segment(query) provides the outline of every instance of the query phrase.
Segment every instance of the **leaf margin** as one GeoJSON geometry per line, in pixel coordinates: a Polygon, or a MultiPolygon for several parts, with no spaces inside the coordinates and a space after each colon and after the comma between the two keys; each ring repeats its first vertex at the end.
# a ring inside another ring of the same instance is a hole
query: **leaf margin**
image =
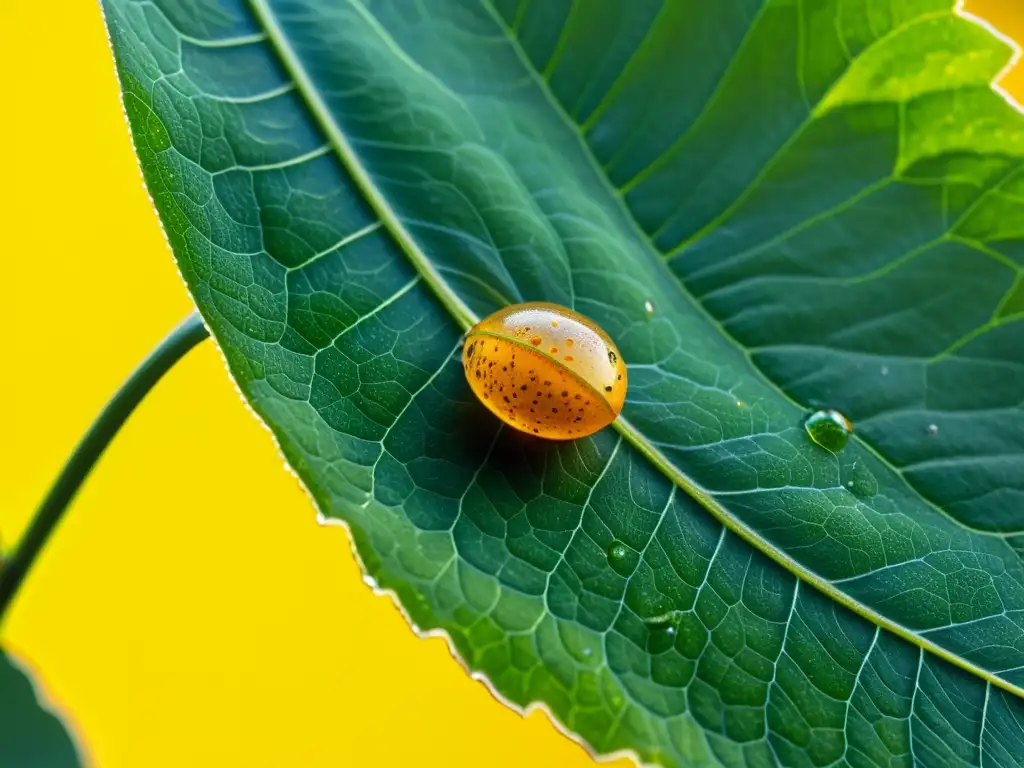
{"type": "MultiPolygon", "coordinates": [[[[910,631],[852,600],[848,604],[830,584],[817,581],[820,577],[765,541],[759,539],[756,533],[722,507],[699,486],[673,467],[670,461],[621,416],[613,425],[620,434],[664,475],[696,501],[728,530],[797,578],[796,591],[803,580],[816,590],[863,618],[945,661],[986,681],[986,709],[992,684],[1024,699],[1024,687],[1013,686],[946,651],[910,631]]],[[[231,369],[229,360],[221,341],[203,317],[204,322],[224,363],[225,369],[243,404],[269,433],[286,469],[311,499],[320,525],[339,525],[346,530],[352,551],[364,575],[364,581],[376,594],[389,596],[418,638],[443,637],[451,654],[474,680],[481,682],[494,698],[523,717],[536,709],[544,712],[558,731],[580,745],[598,763],[626,757],[639,766],[648,766],[632,748],[603,754],[558,719],[545,701],[536,700],[523,707],[505,698],[485,673],[473,670],[461,656],[451,635],[443,628],[423,630],[414,622],[394,590],[380,587],[368,573],[349,523],[337,517],[324,515],[317,500],[289,460],[275,431],[247,399],[231,369]]],[[[342,154],[332,135],[327,134],[346,171],[352,175],[391,235],[440,302],[464,331],[476,322],[476,316],[436,271],[369,178],[368,174],[349,147],[353,160],[351,165],[342,154]],[[419,262],[408,252],[409,245],[418,253],[419,262]],[[373,195],[363,186],[364,178],[373,195]]],[[[1019,113],[1024,114],[1024,109],[996,84],[998,79],[1021,58],[1024,48],[998,31],[986,21],[962,10],[965,0],[957,0],[957,6],[950,12],[982,26],[995,37],[1009,44],[1013,52],[1012,58],[988,86],[1019,113]]],[[[141,178],[169,250],[174,253],[164,222],[144,180],[140,158],[136,150],[141,178]]],[[[510,34],[509,40],[533,78],[539,73],[523,55],[518,40],[510,34]]],[[[119,95],[134,152],[135,141],[125,104],[126,89],[119,87],[119,95]]],[[[490,0],[482,0],[493,13],[499,24],[506,26],[490,0]]],[[[755,367],[753,372],[775,390],[779,387],[755,367]]],[[[563,111],[543,82],[542,88],[556,110],[563,111]]],[[[173,258],[179,278],[192,296],[177,259],[173,258]]],[[[718,325],[698,300],[693,306],[718,325]]],[[[114,49],[109,23],[104,23],[112,54],[114,49]]],[[[253,8],[265,6],[265,0],[246,0],[253,8]]],[[[673,275],[673,279],[688,296],[687,287],[673,275]]],[[[627,212],[628,221],[640,231],[632,215],[627,212]]],[[[114,70],[120,87],[121,81],[115,59],[114,70]]],[[[793,402],[789,396],[779,390],[780,396],[793,402]]],[[[101,2],[101,11],[106,22],[106,10],[101,2]]],[[[343,142],[348,146],[343,134],[337,131],[343,142]]],[[[589,147],[583,142],[584,150],[589,153],[589,147]]],[[[726,334],[731,343],[737,343],[726,334]]]]}
{"type": "MultiPolygon", "coordinates": [[[[262,25],[276,54],[343,164],[391,235],[436,297],[452,316],[464,333],[480,320],[436,270],[373,181],[324,103],[265,0],[248,0],[251,9],[262,25]]],[[[1024,685],[1015,685],[967,660],[857,601],[765,539],[671,463],[669,459],[621,415],[610,425],[662,474],[692,498],[727,529],[765,556],[831,599],[874,624],[991,684],[1024,699],[1024,685]]],[[[597,161],[576,124],[567,114],[526,56],[518,39],[514,36],[490,0],[481,1],[503,32],[533,81],[540,87],[551,107],[574,133],[585,155],[598,167],[597,161]]],[[[956,15],[982,27],[1011,48],[1014,55],[989,86],[1024,117],[1024,108],[996,85],[996,81],[1008,71],[1024,53],[1024,47],[998,32],[985,21],[963,10],[964,0],[957,0],[957,6],[946,15],[956,15]]],[[[653,247],[619,194],[614,194],[632,227],[646,245],[653,247]]],[[[752,365],[752,372],[784,399],[802,409],[757,367],[752,365]]],[[[702,302],[693,300],[693,306],[717,328],[720,324],[708,312],[702,302]]],[[[688,297],[693,297],[683,282],[666,268],[670,277],[688,297]]],[[[741,347],[729,334],[722,333],[732,346],[741,347]]],[[[602,171],[600,179],[611,190],[610,182],[602,171]]],[[[363,5],[357,1],[353,7],[364,13],[363,5]]],[[[864,448],[877,455],[873,448],[862,442],[864,448]]],[[[663,268],[667,263],[667,257],[658,260],[663,268]]]]}

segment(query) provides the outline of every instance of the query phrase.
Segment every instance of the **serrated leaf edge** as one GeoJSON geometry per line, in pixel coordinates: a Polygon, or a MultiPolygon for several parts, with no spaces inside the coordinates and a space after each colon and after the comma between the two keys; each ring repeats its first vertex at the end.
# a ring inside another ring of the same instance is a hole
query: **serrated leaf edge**
{"type": "MultiPolygon", "coordinates": [[[[442,638],[451,656],[472,679],[482,684],[495,700],[524,718],[535,711],[543,713],[557,731],[582,748],[597,763],[608,763],[627,758],[639,768],[661,768],[656,765],[644,762],[635,750],[618,750],[608,753],[600,753],[585,739],[562,723],[543,701],[534,701],[523,707],[504,697],[484,673],[474,670],[460,654],[450,634],[442,628],[423,630],[412,620],[394,591],[380,587],[370,575],[358,550],[348,522],[324,514],[318,501],[298,472],[292,467],[282,447],[279,437],[265,419],[250,403],[235,378],[218,337],[196,305],[176,258],[159,211],[146,184],[125,103],[108,21],[101,0],[98,1],[111,57],[111,64],[118,87],[118,98],[138,170],[141,186],[147,197],[177,275],[189,299],[197,309],[214,345],[229,380],[244,408],[269,435],[286,473],[292,477],[309,500],[316,514],[315,521],[322,527],[341,527],[348,538],[350,550],[362,575],[362,580],[376,596],[389,598],[416,637],[421,639],[442,638]]],[[[85,743],[73,718],[65,717],[63,711],[53,708],[53,712],[66,726],[77,748],[85,743]]],[[[83,765],[89,765],[86,754],[80,750],[83,765]]],[[[35,685],[35,678],[29,675],[35,685]]],[[[472,317],[467,307],[466,312],[472,317]]]]}
{"type": "MultiPolygon", "coordinates": [[[[476,324],[478,318],[449,286],[411,236],[369,175],[320,96],[265,0],[248,0],[249,5],[265,30],[269,41],[328,140],[334,147],[342,163],[392,236],[438,299],[464,331],[476,324]]],[[[622,415],[611,424],[635,449],[732,532],[778,564],[849,610],[934,655],[1024,699],[1024,689],[970,662],[856,601],[819,575],[767,541],[717,501],[704,489],[681,472],[622,415]]],[[[1004,75],[1021,56],[1021,48],[989,25],[963,10],[963,0],[959,0],[953,12],[972,22],[979,23],[1009,45],[1013,53],[1007,65],[994,80],[1004,75]]],[[[992,88],[1023,116],[1024,110],[1004,90],[995,88],[993,80],[992,88]]]]}
{"type": "MultiPolygon", "coordinates": [[[[944,660],[1023,699],[1024,689],[980,668],[851,599],[821,577],[763,539],[711,497],[705,490],[680,472],[621,415],[611,425],[646,458],[733,533],[811,586],[860,616],[944,660]]],[[[479,320],[430,263],[376,187],[317,94],[297,57],[285,55],[289,47],[264,0],[247,1],[266,29],[270,41],[344,165],[385,225],[437,298],[465,332],[479,320]]],[[[583,748],[596,762],[611,762],[625,757],[641,768],[658,768],[643,761],[635,750],[625,750],[602,753],[560,721],[544,701],[533,701],[523,707],[504,697],[485,673],[474,670],[459,653],[450,634],[442,628],[423,630],[413,622],[394,590],[381,588],[369,573],[356,547],[349,523],[324,514],[317,499],[297,471],[290,464],[276,432],[247,399],[233,373],[218,337],[197,307],[234,389],[247,411],[268,432],[286,472],[292,476],[313,505],[319,526],[339,526],[345,530],[354,557],[366,583],[376,596],[388,596],[417,638],[441,637],[452,656],[471,678],[481,683],[498,702],[524,717],[535,711],[543,712],[558,731],[583,748]]],[[[176,259],[160,213],[146,184],[129,119],[109,25],[103,4],[99,1],[122,112],[144,190],[152,208],[176,272],[191,301],[196,304],[176,259]]],[[[988,86],[1012,108],[1024,117],[1024,108],[998,83],[1024,57],[1024,48],[987,21],[965,10],[963,0],[959,0],[951,12],[981,27],[1009,47],[1012,56],[988,86]]],[[[77,746],[81,743],[73,720],[63,719],[77,746]]]]}

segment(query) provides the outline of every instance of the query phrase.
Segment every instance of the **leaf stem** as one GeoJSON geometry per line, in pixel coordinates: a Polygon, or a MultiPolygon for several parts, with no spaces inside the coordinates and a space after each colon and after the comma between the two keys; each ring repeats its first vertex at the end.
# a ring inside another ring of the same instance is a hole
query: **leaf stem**
{"type": "Polygon", "coordinates": [[[41,505],[10,559],[0,567],[0,623],[29,571],[79,489],[99,458],[130,415],[165,373],[190,350],[209,335],[198,313],[194,312],[176,327],[139,365],[109,401],[72,453],[41,505]]]}

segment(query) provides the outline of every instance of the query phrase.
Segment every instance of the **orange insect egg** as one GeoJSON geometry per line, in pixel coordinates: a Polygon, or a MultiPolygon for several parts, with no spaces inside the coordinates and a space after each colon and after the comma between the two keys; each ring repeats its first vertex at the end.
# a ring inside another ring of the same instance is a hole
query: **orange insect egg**
{"type": "Polygon", "coordinates": [[[593,434],[613,422],[622,409],[627,386],[627,369],[615,345],[605,332],[592,321],[564,307],[552,303],[534,302],[509,306],[484,319],[469,331],[463,349],[463,365],[468,382],[480,401],[505,423],[520,431],[553,440],[572,440],[593,434]]]}

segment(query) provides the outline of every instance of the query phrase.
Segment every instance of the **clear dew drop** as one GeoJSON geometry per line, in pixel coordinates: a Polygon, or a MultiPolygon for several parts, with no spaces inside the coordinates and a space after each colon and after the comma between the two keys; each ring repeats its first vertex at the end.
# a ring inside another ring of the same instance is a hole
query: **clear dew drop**
{"type": "Polygon", "coordinates": [[[643,620],[648,630],[647,650],[652,653],[661,653],[672,647],[675,643],[678,632],[678,616],[676,612],[671,612],[643,620]]]}
{"type": "Polygon", "coordinates": [[[652,317],[655,313],[655,308],[651,300],[647,299],[644,304],[645,311],[648,317],[652,317]]]}
{"type": "Polygon", "coordinates": [[[627,575],[632,572],[633,566],[630,548],[622,542],[614,539],[609,545],[607,549],[607,556],[608,562],[612,569],[621,575],[627,575]]]}
{"type": "Polygon", "coordinates": [[[932,436],[936,435],[939,431],[939,427],[935,424],[929,424],[925,430],[927,435],[932,436]]]}
{"type": "Polygon", "coordinates": [[[888,376],[889,372],[889,367],[884,365],[883,365],[880,370],[881,375],[884,376],[888,376]]]}
{"type": "Polygon", "coordinates": [[[875,477],[863,460],[859,460],[842,467],[841,481],[844,487],[859,499],[864,500],[874,497],[878,492],[878,483],[875,477]]]}
{"type": "Polygon", "coordinates": [[[675,612],[669,612],[652,617],[643,620],[648,629],[653,632],[662,632],[673,636],[676,632],[677,616],[675,612]]]}
{"type": "Polygon", "coordinates": [[[822,447],[834,453],[839,453],[845,448],[853,431],[853,426],[847,417],[837,410],[831,409],[824,409],[813,412],[806,420],[805,425],[806,431],[813,441],[822,447]]]}

